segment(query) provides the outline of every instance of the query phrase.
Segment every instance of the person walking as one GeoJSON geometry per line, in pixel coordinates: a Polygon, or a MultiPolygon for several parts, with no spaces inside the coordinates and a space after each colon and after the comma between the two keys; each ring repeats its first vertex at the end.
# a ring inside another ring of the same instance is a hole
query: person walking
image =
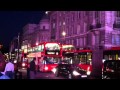
{"type": "Polygon", "coordinates": [[[14,79],[14,63],[13,65],[11,58],[7,64],[6,65],[4,73],[5,71],[5,75],[6,75],[12,79],[14,79]]]}
{"type": "Polygon", "coordinates": [[[35,62],[36,58],[32,58],[34,59],[30,62],[30,79],[35,79],[36,67],[35,62]]]}
{"type": "Polygon", "coordinates": [[[28,62],[27,71],[27,79],[30,79],[30,64],[28,62]]]}
{"type": "Polygon", "coordinates": [[[10,79],[7,75],[3,74],[5,67],[6,63],[5,62],[0,60],[0,79],[10,79]]]}

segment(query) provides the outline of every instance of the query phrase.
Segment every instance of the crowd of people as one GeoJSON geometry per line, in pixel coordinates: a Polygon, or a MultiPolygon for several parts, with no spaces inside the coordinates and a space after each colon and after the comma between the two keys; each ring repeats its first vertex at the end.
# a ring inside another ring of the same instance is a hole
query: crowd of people
{"type": "MultiPolygon", "coordinates": [[[[18,71],[15,67],[17,65],[13,65],[15,64],[11,61],[14,61],[11,59],[7,62],[5,62],[5,60],[2,54],[0,52],[0,79],[16,79],[16,75],[18,71]]],[[[27,78],[30,79],[35,79],[36,69],[36,67],[35,62],[36,58],[32,58],[34,59],[30,62],[28,69],[27,67],[27,78]]]]}

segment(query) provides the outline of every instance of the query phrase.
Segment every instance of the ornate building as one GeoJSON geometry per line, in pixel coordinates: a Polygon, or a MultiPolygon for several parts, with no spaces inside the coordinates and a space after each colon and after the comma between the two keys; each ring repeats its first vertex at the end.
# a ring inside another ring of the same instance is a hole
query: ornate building
{"type": "Polygon", "coordinates": [[[27,52],[27,47],[30,47],[36,45],[37,43],[50,41],[50,32],[49,27],[50,23],[49,25],[49,21],[48,17],[45,16],[41,19],[43,20],[40,20],[39,24],[28,24],[24,26],[23,31],[22,46],[21,48],[25,50],[26,54],[27,52]]]}
{"type": "Polygon", "coordinates": [[[52,12],[48,12],[48,14],[50,17],[50,23],[51,35],[51,39],[55,41],[62,42],[60,43],[72,44],[76,46],[76,48],[91,48],[95,46],[100,46],[102,45],[106,47],[104,48],[107,48],[111,46],[116,46],[120,45],[120,40],[119,21],[120,21],[119,17],[119,12],[115,11],[50,11],[52,12]],[[65,32],[65,35],[63,35],[63,32],[65,32]]]}

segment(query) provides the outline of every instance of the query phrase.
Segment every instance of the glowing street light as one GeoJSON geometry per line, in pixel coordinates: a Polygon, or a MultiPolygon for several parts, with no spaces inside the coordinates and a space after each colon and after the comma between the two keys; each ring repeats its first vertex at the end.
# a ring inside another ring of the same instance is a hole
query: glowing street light
{"type": "Polygon", "coordinates": [[[47,14],[48,14],[48,11],[44,12],[47,14]]]}
{"type": "Polygon", "coordinates": [[[38,41],[36,44],[37,47],[38,43],[38,41]]]}
{"type": "Polygon", "coordinates": [[[66,32],[64,31],[63,30],[62,34],[65,38],[66,35],[66,32]]]}
{"type": "Polygon", "coordinates": [[[64,38],[64,41],[63,41],[65,44],[65,39],[66,33],[67,32],[63,31],[62,34],[64,38]]]}

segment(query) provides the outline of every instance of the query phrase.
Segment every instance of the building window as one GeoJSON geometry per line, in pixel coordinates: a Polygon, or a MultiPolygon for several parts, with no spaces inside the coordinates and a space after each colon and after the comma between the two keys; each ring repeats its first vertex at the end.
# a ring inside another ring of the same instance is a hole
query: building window
{"type": "Polygon", "coordinates": [[[116,45],[120,45],[120,35],[117,34],[113,34],[112,37],[112,44],[116,45]]]}
{"type": "Polygon", "coordinates": [[[88,16],[89,15],[89,11],[85,11],[84,14],[84,16],[88,16]]]}
{"type": "Polygon", "coordinates": [[[83,47],[83,38],[80,38],[80,47],[83,47]]]}
{"type": "Polygon", "coordinates": [[[79,39],[77,37],[77,44],[75,45],[79,46],[79,39]]]}
{"type": "Polygon", "coordinates": [[[80,32],[80,25],[77,25],[77,34],[81,33],[80,32]]]}
{"type": "Polygon", "coordinates": [[[95,38],[95,45],[99,45],[99,35],[96,35],[95,38]]]}
{"type": "Polygon", "coordinates": [[[77,13],[77,17],[79,20],[79,10],[77,13]]]}
{"type": "Polygon", "coordinates": [[[84,32],[86,32],[87,28],[87,24],[85,22],[84,24],[84,32]]]}
{"type": "Polygon", "coordinates": [[[45,29],[45,26],[43,26],[43,29],[45,29]]]}
{"type": "Polygon", "coordinates": [[[116,17],[120,17],[120,11],[116,11],[116,17]]]}
{"type": "Polygon", "coordinates": [[[89,39],[90,41],[89,37],[90,39],[89,34],[87,34],[86,40],[86,44],[89,45],[89,41],[90,43],[89,39]]]}
{"type": "Polygon", "coordinates": [[[99,16],[99,11],[95,11],[95,18],[98,18],[99,16]]]}
{"type": "Polygon", "coordinates": [[[53,23],[53,28],[55,28],[55,23],[53,23]]]}
{"type": "Polygon", "coordinates": [[[61,26],[61,22],[60,20],[59,26],[61,26]]]}
{"type": "Polygon", "coordinates": [[[84,46],[86,46],[86,37],[84,37],[84,46]]]}
{"type": "Polygon", "coordinates": [[[95,11],[95,19],[97,23],[100,23],[100,11],[95,11]]]}
{"type": "Polygon", "coordinates": [[[63,22],[63,25],[65,25],[65,22],[63,22]]]}

